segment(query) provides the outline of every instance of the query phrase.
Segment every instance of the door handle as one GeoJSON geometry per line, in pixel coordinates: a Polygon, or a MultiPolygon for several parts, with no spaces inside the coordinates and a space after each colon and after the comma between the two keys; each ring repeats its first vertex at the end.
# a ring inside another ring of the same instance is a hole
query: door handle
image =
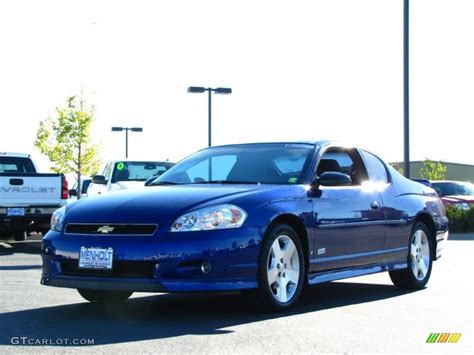
{"type": "Polygon", "coordinates": [[[380,206],[378,202],[377,201],[373,201],[370,205],[371,209],[375,210],[380,209],[380,206]]]}
{"type": "Polygon", "coordinates": [[[20,186],[24,184],[24,180],[22,179],[17,178],[13,178],[9,180],[10,185],[16,186],[20,186]]]}

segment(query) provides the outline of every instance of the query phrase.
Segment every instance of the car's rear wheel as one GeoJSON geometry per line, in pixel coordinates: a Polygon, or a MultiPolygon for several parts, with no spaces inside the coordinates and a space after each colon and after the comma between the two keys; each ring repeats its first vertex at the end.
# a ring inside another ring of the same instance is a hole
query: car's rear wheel
{"type": "Polygon", "coordinates": [[[425,224],[421,222],[417,222],[413,227],[409,243],[409,248],[407,261],[408,267],[407,269],[392,271],[389,272],[391,279],[395,286],[405,289],[420,289],[425,287],[430,277],[432,268],[433,246],[429,231],[425,224]]]}
{"type": "Polygon", "coordinates": [[[27,232],[23,231],[18,231],[14,233],[14,240],[17,241],[25,241],[27,238],[27,232]]]}
{"type": "Polygon", "coordinates": [[[100,290],[82,289],[78,289],[79,294],[85,299],[93,303],[118,303],[126,301],[133,293],[129,291],[122,291],[100,290]]]}
{"type": "Polygon", "coordinates": [[[304,256],[300,239],[294,229],[283,223],[272,228],[267,234],[263,242],[259,258],[258,277],[258,288],[257,293],[262,305],[263,309],[269,311],[281,311],[286,309],[295,303],[301,294],[304,278],[304,256]]]}

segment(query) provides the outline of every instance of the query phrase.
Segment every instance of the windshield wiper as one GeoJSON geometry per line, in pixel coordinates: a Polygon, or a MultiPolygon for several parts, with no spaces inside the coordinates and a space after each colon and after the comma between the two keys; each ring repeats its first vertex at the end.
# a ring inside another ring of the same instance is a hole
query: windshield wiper
{"type": "Polygon", "coordinates": [[[226,180],[212,180],[208,181],[202,181],[194,182],[191,184],[260,184],[260,182],[248,181],[227,180],[226,180]]]}
{"type": "Polygon", "coordinates": [[[174,182],[168,181],[155,181],[157,182],[153,182],[148,185],[149,186],[166,185],[180,185],[181,183],[174,182]]]}

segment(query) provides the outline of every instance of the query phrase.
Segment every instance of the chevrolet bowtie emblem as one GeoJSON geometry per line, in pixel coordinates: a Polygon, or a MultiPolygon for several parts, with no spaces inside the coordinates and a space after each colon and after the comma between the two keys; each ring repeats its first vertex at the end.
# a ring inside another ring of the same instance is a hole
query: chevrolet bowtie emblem
{"type": "Polygon", "coordinates": [[[102,226],[99,228],[97,230],[98,233],[107,234],[113,231],[114,229],[115,228],[110,226],[104,225],[106,226],[102,226]]]}

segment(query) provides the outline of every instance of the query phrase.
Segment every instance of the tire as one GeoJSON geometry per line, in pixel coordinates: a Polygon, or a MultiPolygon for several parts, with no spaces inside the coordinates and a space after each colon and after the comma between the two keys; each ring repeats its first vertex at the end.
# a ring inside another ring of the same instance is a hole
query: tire
{"type": "Polygon", "coordinates": [[[286,310],[297,301],[301,293],[304,281],[305,269],[304,255],[301,241],[294,229],[285,224],[279,224],[272,228],[266,235],[262,243],[258,263],[258,285],[257,294],[261,308],[265,311],[273,312],[286,310]]]}
{"type": "Polygon", "coordinates": [[[17,241],[25,241],[27,238],[27,232],[23,231],[19,231],[14,233],[14,240],[17,241]]]}
{"type": "Polygon", "coordinates": [[[434,251],[432,240],[430,237],[430,231],[424,223],[420,222],[416,222],[413,226],[409,240],[407,262],[408,268],[402,270],[390,271],[389,274],[392,281],[395,286],[402,289],[411,289],[415,290],[424,288],[429,280],[431,274],[434,251]]]}
{"type": "Polygon", "coordinates": [[[90,302],[95,303],[120,303],[126,301],[134,292],[128,291],[118,291],[100,290],[82,289],[78,289],[79,294],[85,299],[90,302]]]}

